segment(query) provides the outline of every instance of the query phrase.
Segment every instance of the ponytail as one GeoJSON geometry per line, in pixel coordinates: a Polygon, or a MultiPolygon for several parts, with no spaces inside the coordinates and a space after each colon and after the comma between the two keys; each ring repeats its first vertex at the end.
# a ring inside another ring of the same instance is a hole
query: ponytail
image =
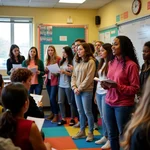
{"type": "Polygon", "coordinates": [[[15,136],[16,130],[16,121],[11,112],[9,109],[5,109],[7,110],[1,115],[0,120],[0,137],[7,138],[11,138],[11,139],[15,136]]]}

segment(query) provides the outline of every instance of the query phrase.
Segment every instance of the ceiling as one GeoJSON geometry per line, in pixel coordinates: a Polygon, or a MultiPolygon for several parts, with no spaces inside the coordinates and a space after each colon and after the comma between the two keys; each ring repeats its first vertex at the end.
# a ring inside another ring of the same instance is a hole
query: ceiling
{"type": "Polygon", "coordinates": [[[86,0],[84,3],[80,4],[73,4],[59,3],[59,0],[0,0],[0,6],[11,6],[28,7],[39,7],[56,8],[66,8],[83,9],[97,9],[112,1],[113,0],[86,0]]]}

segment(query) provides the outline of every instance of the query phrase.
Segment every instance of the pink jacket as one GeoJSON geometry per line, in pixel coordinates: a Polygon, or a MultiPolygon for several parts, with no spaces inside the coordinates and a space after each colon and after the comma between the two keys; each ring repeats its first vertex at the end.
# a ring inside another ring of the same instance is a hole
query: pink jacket
{"type": "Polygon", "coordinates": [[[113,88],[109,89],[106,95],[106,103],[112,106],[130,106],[134,105],[134,99],[135,95],[139,89],[139,70],[137,64],[128,58],[126,58],[126,65],[123,71],[123,60],[117,60],[117,58],[115,58],[114,61],[109,63],[109,67],[107,77],[112,80],[116,82],[117,84],[117,88],[113,88]]]}
{"type": "MultiPolygon", "coordinates": [[[[49,86],[54,86],[58,85],[58,77],[52,74],[51,75],[51,83],[50,81],[51,85],[49,86]]],[[[48,72],[46,72],[46,77],[44,82],[47,86],[48,76],[48,72]]],[[[61,59],[58,55],[57,58],[56,62],[58,65],[61,59]]],[[[51,63],[47,64],[50,65],[50,64],[51,63]]]]}

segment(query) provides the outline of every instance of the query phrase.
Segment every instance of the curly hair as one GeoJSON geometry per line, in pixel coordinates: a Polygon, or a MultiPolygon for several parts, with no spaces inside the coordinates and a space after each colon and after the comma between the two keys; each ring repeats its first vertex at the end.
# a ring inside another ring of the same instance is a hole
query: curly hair
{"type": "MultiPolygon", "coordinates": [[[[122,36],[118,36],[115,38],[119,39],[120,45],[121,53],[123,60],[123,69],[125,69],[126,65],[126,57],[128,57],[137,64],[140,69],[139,64],[136,54],[135,49],[132,42],[127,36],[124,36],[120,35],[122,36]]],[[[115,57],[113,57],[111,62],[113,62],[113,61],[115,57]]]]}
{"type": "MultiPolygon", "coordinates": [[[[79,43],[79,47],[81,45],[84,49],[85,51],[84,62],[88,62],[91,57],[95,60],[94,56],[93,55],[92,51],[88,43],[81,43],[80,45],[79,43]]],[[[78,63],[81,63],[79,62],[83,59],[82,58],[78,56],[78,53],[75,57],[75,61],[78,63]]]]}
{"type": "Polygon", "coordinates": [[[32,76],[32,72],[26,68],[19,68],[15,70],[14,70],[11,75],[10,78],[11,82],[26,82],[29,77],[32,76]]]}

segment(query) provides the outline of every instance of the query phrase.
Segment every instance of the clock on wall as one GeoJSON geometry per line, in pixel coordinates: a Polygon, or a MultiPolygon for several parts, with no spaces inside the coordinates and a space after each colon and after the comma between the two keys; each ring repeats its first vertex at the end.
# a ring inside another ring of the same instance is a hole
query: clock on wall
{"type": "Polygon", "coordinates": [[[140,11],[141,9],[141,0],[134,0],[132,4],[132,10],[133,14],[137,15],[140,11]]]}

